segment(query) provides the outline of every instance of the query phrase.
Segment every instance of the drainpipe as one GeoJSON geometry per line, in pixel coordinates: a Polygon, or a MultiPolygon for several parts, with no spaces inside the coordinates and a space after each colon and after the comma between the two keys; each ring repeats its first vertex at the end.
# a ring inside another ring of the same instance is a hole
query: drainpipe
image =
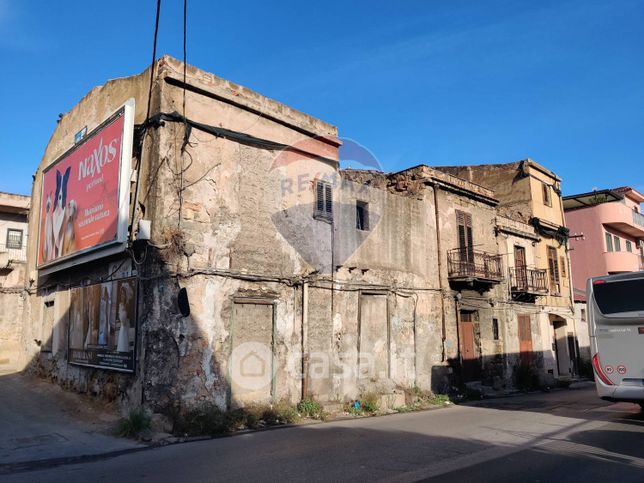
{"type": "Polygon", "coordinates": [[[307,398],[308,394],[308,371],[309,365],[308,342],[308,297],[309,281],[304,281],[302,287],[302,355],[302,381],[301,392],[302,390],[301,399],[303,400],[307,398]]]}
{"type": "MultiPolygon", "coordinates": [[[[440,294],[441,312],[441,328],[442,350],[441,361],[445,362],[446,358],[445,344],[446,342],[446,322],[443,286],[442,254],[440,230],[440,225],[437,190],[437,186],[435,183],[432,185],[434,201],[434,210],[436,226],[436,231],[438,270],[440,294]]],[[[458,323],[457,325],[457,335],[458,333],[458,323]]]]}

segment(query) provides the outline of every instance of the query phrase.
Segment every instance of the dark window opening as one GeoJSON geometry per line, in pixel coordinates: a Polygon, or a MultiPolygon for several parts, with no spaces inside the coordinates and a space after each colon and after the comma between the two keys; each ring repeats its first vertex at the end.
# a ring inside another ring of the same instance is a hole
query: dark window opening
{"type": "Polygon", "coordinates": [[[369,222],[368,203],[359,201],[356,201],[356,227],[358,230],[369,231],[369,222]]]}
{"type": "Polygon", "coordinates": [[[499,340],[499,328],[498,319],[494,318],[492,320],[493,340],[499,340]]]}

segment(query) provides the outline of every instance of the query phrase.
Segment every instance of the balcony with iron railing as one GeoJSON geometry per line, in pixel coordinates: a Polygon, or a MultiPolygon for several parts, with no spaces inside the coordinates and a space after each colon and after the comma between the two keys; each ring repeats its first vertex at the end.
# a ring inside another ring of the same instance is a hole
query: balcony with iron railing
{"type": "Polygon", "coordinates": [[[543,269],[530,268],[526,267],[512,267],[510,270],[511,292],[519,294],[547,294],[548,290],[548,277],[547,270],[543,269]]]}
{"type": "Polygon", "coordinates": [[[498,283],[504,278],[500,254],[499,255],[477,250],[457,248],[448,251],[448,276],[451,281],[494,283],[498,283]]]}
{"type": "Polygon", "coordinates": [[[19,248],[8,246],[5,244],[0,244],[0,268],[4,268],[9,267],[12,263],[17,262],[26,262],[26,245],[19,248]]]}

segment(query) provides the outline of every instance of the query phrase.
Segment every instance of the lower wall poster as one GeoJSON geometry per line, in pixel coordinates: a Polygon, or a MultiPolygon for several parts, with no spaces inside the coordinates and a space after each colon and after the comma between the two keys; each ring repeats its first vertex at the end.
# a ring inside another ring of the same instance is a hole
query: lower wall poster
{"type": "Polygon", "coordinates": [[[137,289],[136,278],[128,278],[71,289],[69,328],[68,361],[73,364],[130,372],[135,371],[136,319],[136,311],[137,289]]]}

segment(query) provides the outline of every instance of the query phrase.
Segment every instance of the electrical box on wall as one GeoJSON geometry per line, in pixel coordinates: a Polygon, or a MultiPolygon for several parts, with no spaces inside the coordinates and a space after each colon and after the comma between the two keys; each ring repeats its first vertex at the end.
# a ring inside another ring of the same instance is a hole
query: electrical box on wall
{"type": "Polygon", "coordinates": [[[150,240],[151,236],[151,220],[140,220],[138,224],[137,240],[150,240]]]}

